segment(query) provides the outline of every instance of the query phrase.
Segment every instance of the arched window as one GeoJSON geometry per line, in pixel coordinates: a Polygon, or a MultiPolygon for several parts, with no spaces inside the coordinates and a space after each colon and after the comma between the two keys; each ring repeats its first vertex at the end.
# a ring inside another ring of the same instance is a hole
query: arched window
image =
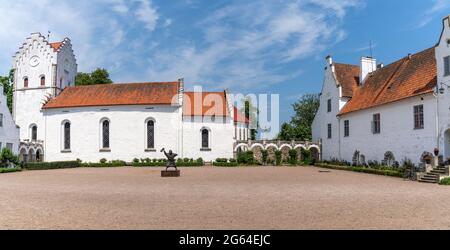
{"type": "Polygon", "coordinates": [[[41,86],[45,86],[45,76],[41,76],[40,80],[40,84],[41,86]]]}
{"type": "Polygon", "coordinates": [[[209,130],[205,128],[204,129],[203,128],[201,132],[202,144],[202,148],[204,149],[208,149],[209,147],[209,130]]]}
{"type": "Polygon", "coordinates": [[[104,120],[102,123],[102,147],[105,149],[109,149],[110,147],[110,124],[109,120],[104,120]]]}
{"type": "Polygon", "coordinates": [[[24,88],[28,88],[29,82],[28,77],[25,77],[24,80],[24,88]]]}
{"type": "Polygon", "coordinates": [[[71,126],[70,122],[66,122],[65,121],[63,130],[64,138],[64,150],[70,150],[71,148],[71,126]]]}
{"type": "Polygon", "coordinates": [[[37,141],[37,126],[35,125],[34,124],[31,128],[31,140],[33,141],[37,141]]]}
{"type": "Polygon", "coordinates": [[[155,143],[154,136],[155,136],[154,132],[155,126],[155,122],[153,120],[149,120],[147,123],[147,148],[149,149],[153,149],[155,147],[155,143]]]}

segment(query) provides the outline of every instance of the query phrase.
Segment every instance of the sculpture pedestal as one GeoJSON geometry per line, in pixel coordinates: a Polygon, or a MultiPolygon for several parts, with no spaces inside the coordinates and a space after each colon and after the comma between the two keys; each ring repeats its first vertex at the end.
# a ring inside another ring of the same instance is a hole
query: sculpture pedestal
{"type": "Polygon", "coordinates": [[[161,177],[180,177],[181,175],[181,171],[179,170],[164,170],[162,171],[161,172],[161,177]]]}

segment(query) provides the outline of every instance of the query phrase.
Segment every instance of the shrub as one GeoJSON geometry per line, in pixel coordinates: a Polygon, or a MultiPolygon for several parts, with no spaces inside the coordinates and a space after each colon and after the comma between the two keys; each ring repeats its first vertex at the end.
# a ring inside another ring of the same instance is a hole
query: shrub
{"type": "Polygon", "coordinates": [[[198,158],[196,161],[197,163],[202,165],[203,166],[204,165],[204,161],[203,158],[198,158]]]}
{"type": "Polygon", "coordinates": [[[450,176],[449,178],[445,178],[441,180],[440,179],[439,185],[450,185],[450,176]]]}
{"type": "Polygon", "coordinates": [[[101,160],[100,158],[100,163],[103,164],[105,164],[107,161],[107,159],[103,158],[101,160]]]}
{"type": "Polygon", "coordinates": [[[296,159],[298,158],[297,154],[297,150],[293,149],[289,151],[289,163],[292,165],[296,165],[298,160],[296,159]]]}
{"type": "Polygon", "coordinates": [[[81,163],[78,161],[67,161],[63,162],[44,162],[26,163],[24,166],[25,169],[30,170],[44,170],[57,169],[76,168],[81,167],[81,163]]]}
{"type": "Polygon", "coordinates": [[[276,150],[275,153],[275,161],[277,166],[280,166],[282,163],[282,151],[278,150],[276,150]]]}
{"type": "Polygon", "coordinates": [[[237,160],[239,164],[249,165],[253,165],[254,163],[254,153],[251,151],[245,151],[247,152],[242,152],[238,154],[237,160]]]}
{"type": "MultiPolygon", "coordinates": [[[[133,163],[139,163],[140,161],[139,159],[135,158],[133,159],[133,163]]],[[[142,159],[141,158],[141,162],[145,162],[146,161],[142,159]]],[[[106,162],[102,162],[100,163],[104,163],[106,162]]]]}
{"type": "Polygon", "coordinates": [[[302,149],[301,154],[302,154],[302,158],[305,165],[313,165],[313,161],[311,151],[309,150],[302,149]]]}
{"type": "Polygon", "coordinates": [[[233,158],[230,158],[229,161],[231,163],[237,163],[237,160],[233,158]]]}
{"type": "Polygon", "coordinates": [[[19,172],[23,170],[21,168],[17,168],[17,167],[15,168],[0,168],[0,174],[5,173],[19,172]]]}
{"type": "Polygon", "coordinates": [[[261,151],[262,155],[262,161],[264,165],[268,163],[268,157],[269,155],[268,150],[263,150],[261,151]]]}
{"type": "Polygon", "coordinates": [[[227,160],[229,159],[218,158],[220,159],[218,159],[214,162],[213,163],[214,166],[223,167],[237,167],[239,165],[237,161],[238,160],[230,159],[230,161],[227,160]],[[218,160],[220,161],[217,161],[218,160]],[[234,161],[231,161],[232,160],[234,161]]]}
{"type": "Polygon", "coordinates": [[[7,148],[3,148],[0,153],[0,168],[9,168],[10,166],[10,164],[12,164],[16,166],[20,166],[20,162],[18,156],[14,155],[12,151],[11,150],[7,148]]]}

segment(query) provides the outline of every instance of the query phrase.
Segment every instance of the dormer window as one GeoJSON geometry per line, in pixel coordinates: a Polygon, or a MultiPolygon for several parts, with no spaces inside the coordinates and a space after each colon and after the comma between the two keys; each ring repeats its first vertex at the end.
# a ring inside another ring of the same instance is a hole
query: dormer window
{"type": "Polygon", "coordinates": [[[24,80],[24,88],[28,88],[29,84],[29,80],[28,77],[25,77],[24,80]]]}
{"type": "Polygon", "coordinates": [[[444,58],[444,76],[449,76],[450,74],[450,56],[448,56],[444,58]]]}
{"type": "Polygon", "coordinates": [[[40,80],[40,84],[41,86],[45,86],[45,76],[41,76],[40,80]]]}

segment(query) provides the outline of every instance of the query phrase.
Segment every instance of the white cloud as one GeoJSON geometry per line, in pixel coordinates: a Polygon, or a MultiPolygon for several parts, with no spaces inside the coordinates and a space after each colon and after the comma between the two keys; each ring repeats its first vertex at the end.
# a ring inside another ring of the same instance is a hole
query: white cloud
{"type": "Polygon", "coordinates": [[[196,25],[203,32],[203,41],[197,43],[189,41],[175,48],[161,50],[151,58],[149,73],[150,79],[175,79],[179,77],[187,78],[187,82],[207,84],[217,87],[259,88],[289,80],[301,73],[300,69],[291,75],[284,74],[280,69],[316,54],[340,41],[346,37],[346,32],[340,27],[349,8],[359,6],[360,1],[354,0],[339,1],[335,0],[298,0],[296,1],[283,1],[271,2],[267,1],[241,2],[234,2],[212,12],[196,25]]]}
{"type": "Polygon", "coordinates": [[[47,35],[47,31],[51,31],[51,41],[61,40],[67,36],[72,40],[80,71],[87,71],[97,67],[105,67],[112,70],[121,68],[132,55],[124,49],[119,49],[127,39],[129,28],[134,25],[144,24],[146,28],[154,30],[158,14],[149,0],[130,1],[120,0],[101,0],[97,1],[83,0],[74,1],[64,0],[59,1],[41,0],[32,1],[20,0],[13,1],[3,1],[0,10],[0,41],[0,50],[3,54],[0,58],[0,68],[3,74],[8,71],[11,66],[10,56],[14,54],[25,39],[33,32],[41,32],[47,35]],[[136,20],[136,15],[141,15],[137,24],[132,20],[136,20]]]}
{"type": "Polygon", "coordinates": [[[421,19],[416,28],[423,28],[436,18],[442,18],[442,16],[439,16],[439,14],[449,10],[450,8],[450,0],[432,0],[433,3],[430,8],[425,11],[421,18],[421,19]]]}
{"type": "Polygon", "coordinates": [[[137,0],[140,4],[136,11],[136,15],[138,19],[139,20],[144,23],[145,27],[152,32],[155,28],[159,18],[159,13],[158,15],[156,8],[151,4],[153,3],[149,0],[137,0]]]}

